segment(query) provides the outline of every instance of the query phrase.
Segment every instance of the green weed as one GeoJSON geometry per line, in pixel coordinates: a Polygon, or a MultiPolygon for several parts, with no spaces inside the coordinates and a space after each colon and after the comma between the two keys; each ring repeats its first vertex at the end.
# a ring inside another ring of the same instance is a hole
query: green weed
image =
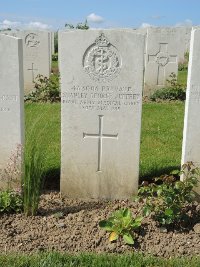
{"type": "Polygon", "coordinates": [[[125,209],[121,209],[114,212],[113,213],[107,220],[103,220],[99,222],[99,226],[103,229],[107,231],[111,232],[109,239],[111,242],[116,240],[120,237],[122,237],[125,243],[131,245],[135,244],[134,243],[134,231],[140,227],[141,225],[142,217],[136,217],[135,220],[132,216],[131,211],[127,208],[125,209]]]}
{"type": "Polygon", "coordinates": [[[171,172],[171,175],[164,175],[155,179],[155,182],[161,182],[161,184],[151,183],[148,185],[140,187],[138,191],[138,195],[137,200],[142,202],[144,205],[143,212],[144,216],[149,216],[153,211],[153,218],[157,221],[162,225],[176,224],[182,222],[186,222],[190,219],[186,213],[186,206],[194,201],[195,197],[193,190],[198,184],[198,179],[200,176],[200,171],[198,167],[194,167],[193,163],[189,162],[182,166],[182,171],[175,171],[171,172]],[[182,181],[176,180],[176,175],[184,175],[184,180],[182,181]]]}

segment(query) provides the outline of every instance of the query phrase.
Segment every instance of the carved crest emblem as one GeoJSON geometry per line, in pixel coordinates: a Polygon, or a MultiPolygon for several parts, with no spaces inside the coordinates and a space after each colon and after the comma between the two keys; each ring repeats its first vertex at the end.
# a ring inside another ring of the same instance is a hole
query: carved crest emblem
{"type": "Polygon", "coordinates": [[[156,60],[157,64],[161,66],[165,66],[169,61],[169,57],[167,53],[165,52],[159,52],[156,56],[156,60]]]}
{"type": "Polygon", "coordinates": [[[86,73],[94,80],[98,82],[105,82],[113,80],[119,74],[121,67],[121,57],[116,47],[111,44],[102,32],[99,37],[96,38],[95,43],[92,44],[86,51],[83,57],[83,67],[86,73]]]}
{"type": "Polygon", "coordinates": [[[28,34],[25,38],[25,43],[27,47],[38,47],[40,43],[40,41],[38,39],[38,35],[34,33],[32,33],[28,34]]]}

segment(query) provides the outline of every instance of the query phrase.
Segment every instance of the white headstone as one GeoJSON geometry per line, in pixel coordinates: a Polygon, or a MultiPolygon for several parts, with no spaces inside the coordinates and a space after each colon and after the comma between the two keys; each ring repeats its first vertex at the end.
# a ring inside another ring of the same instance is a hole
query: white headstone
{"type": "Polygon", "coordinates": [[[147,31],[146,49],[145,58],[145,78],[144,91],[144,95],[149,95],[157,89],[163,88],[167,84],[166,81],[169,77],[172,72],[177,75],[178,71],[178,64],[180,57],[184,58],[184,49],[181,49],[182,43],[184,38],[182,38],[180,32],[179,28],[148,28],[147,31]]]}
{"type": "Polygon", "coordinates": [[[61,147],[62,151],[61,168],[61,192],[68,197],[116,199],[125,198],[137,193],[138,184],[141,118],[142,91],[143,81],[143,62],[144,36],[125,30],[95,30],[79,31],[59,32],[59,62],[61,78],[62,112],[61,118],[62,138],[61,147]]]}
{"type": "Polygon", "coordinates": [[[51,48],[52,44],[51,33],[47,31],[27,30],[23,31],[9,31],[3,32],[8,35],[17,37],[23,39],[23,53],[24,59],[23,63],[24,67],[24,86],[25,94],[27,94],[34,90],[34,84],[36,76],[39,74],[49,78],[50,73],[51,69],[51,48]]]}
{"type": "Polygon", "coordinates": [[[23,102],[23,57],[22,40],[14,37],[4,35],[0,35],[0,102],[0,123],[1,127],[0,136],[0,188],[6,186],[5,182],[1,181],[2,172],[6,167],[8,163],[12,164],[14,162],[9,162],[10,155],[16,151],[18,145],[24,145],[24,125],[23,102]]]}
{"type": "Polygon", "coordinates": [[[51,32],[51,54],[53,55],[55,52],[55,33],[53,32],[51,32]]]}
{"type": "Polygon", "coordinates": [[[23,39],[24,55],[24,80],[25,94],[26,94],[33,90],[34,86],[34,82],[37,75],[40,74],[48,78],[50,74],[50,53],[51,55],[50,46],[50,33],[45,31],[22,31],[18,36],[23,39]]]}
{"type": "MultiPolygon", "coordinates": [[[[188,71],[188,78],[186,96],[185,114],[184,125],[183,139],[182,154],[182,165],[188,161],[192,161],[196,166],[200,167],[200,120],[198,119],[200,112],[200,30],[193,30],[191,35],[190,54],[189,64],[188,71]]],[[[197,191],[200,195],[200,185],[197,191]]]]}

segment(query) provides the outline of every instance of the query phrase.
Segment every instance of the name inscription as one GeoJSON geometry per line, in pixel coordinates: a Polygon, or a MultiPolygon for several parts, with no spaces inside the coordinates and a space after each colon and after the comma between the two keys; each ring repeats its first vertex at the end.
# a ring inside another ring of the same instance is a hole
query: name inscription
{"type": "Polygon", "coordinates": [[[64,104],[76,106],[81,109],[88,110],[100,110],[119,111],[123,107],[138,105],[140,101],[140,94],[135,93],[134,89],[130,86],[99,86],[101,85],[95,86],[81,86],[77,85],[70,88],[70,89],[62,94],[62,103],[64,104]]]}

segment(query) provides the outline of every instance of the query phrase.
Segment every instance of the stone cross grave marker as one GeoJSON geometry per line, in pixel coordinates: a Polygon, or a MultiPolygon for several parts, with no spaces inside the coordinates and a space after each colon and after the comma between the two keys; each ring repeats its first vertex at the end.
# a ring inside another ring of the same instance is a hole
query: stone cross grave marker
{"type": "Polygon", "coordinates": [[[62,139],[61,150],[61,192],[68,197],[117,199],[130,197],[137,192],[138,184],[141,117],[141,109],[143,77],[143,62],[144,36],[134,33],[129,30],[93,30],[81,31],[76,30],[59,32],[59,57],[60,61],[62,109],[61,116],[62,139]]]}
{"type": "Polygon", "coordinates": [[[147,31],[146,43],[145,62],[145,70],[144,95],[147,96],[151,95],[155,90],[163,87],[167,84],[166,80],[170,78],[169,77],[172,72],[177,75],[178,71],[179,49],[181,43],[176,29],[170,28],[148,28],[147,31]]]}
{"type": "Polygon", "coordinates": [[[34,69],[34,63],[32,63],[32,67],[27,70],[32,71],[32,80],[33,84],[35,80],[35,75],[34,71],[38,71],[38,69],[34,69]]]}
{"type": "MultiPolygon", "coordinates": [[[[200,122],[199,118],[200,110],[200,29],[198,30],[193,30],[191,35],[190,52],[190,56],[188,70],[188,76],[186,96],[185,112],[184,125],[183,137],[182,152],[182,164],[187,163],[185,162],[192,161],[196,166],[200,167],[200,122]]],[[[197,190],[197,191],[200,196],[200,185],[197,190]]]]}
{"type": "Polygon", "coordinates": [[[98,166],[97,170],[98,172],[101,171],[102,154],[103,151],[102,146],[103,139],[105,138],[118,139],[118,134],[113,135],[111,134],[103,134],[103,117],[104,117],[103,115],[99,115],[99,133],[97,134],[93,134],[83,133],[83,138],[96,138],[94,139],[98,138],[98,166]]]}
{"type": "Polygon", "coordinates": [[[8,163],[12,164],[14,163],[9,161],[12,153],[16,153],[17,147],[23,147],[24,143],[24,132],[23,97],[23,55],[22,40],[17,38],[1,34],[0,35],[0,101],[0,123],[1,127],[0,136],[0,188],[6,188],[6,180],[2,181],[3,173],[8,163]]]}
{"type": "Polygon", "coordinates": [[[165,71],[166,73],[166,65],[169,63],[176,63],[177,61],[177,56],[175,55],[169,55],[168,52],[168,44],[166,43],[160,43],[159,46],[159,52],[154,55],[148,55],[148,60],[149,62],[153,62],[157,64],[157,79],[156,77],[157,82],[156,85],[161,85],[161,86],[165,84],[166,76],[165,71]]]}

